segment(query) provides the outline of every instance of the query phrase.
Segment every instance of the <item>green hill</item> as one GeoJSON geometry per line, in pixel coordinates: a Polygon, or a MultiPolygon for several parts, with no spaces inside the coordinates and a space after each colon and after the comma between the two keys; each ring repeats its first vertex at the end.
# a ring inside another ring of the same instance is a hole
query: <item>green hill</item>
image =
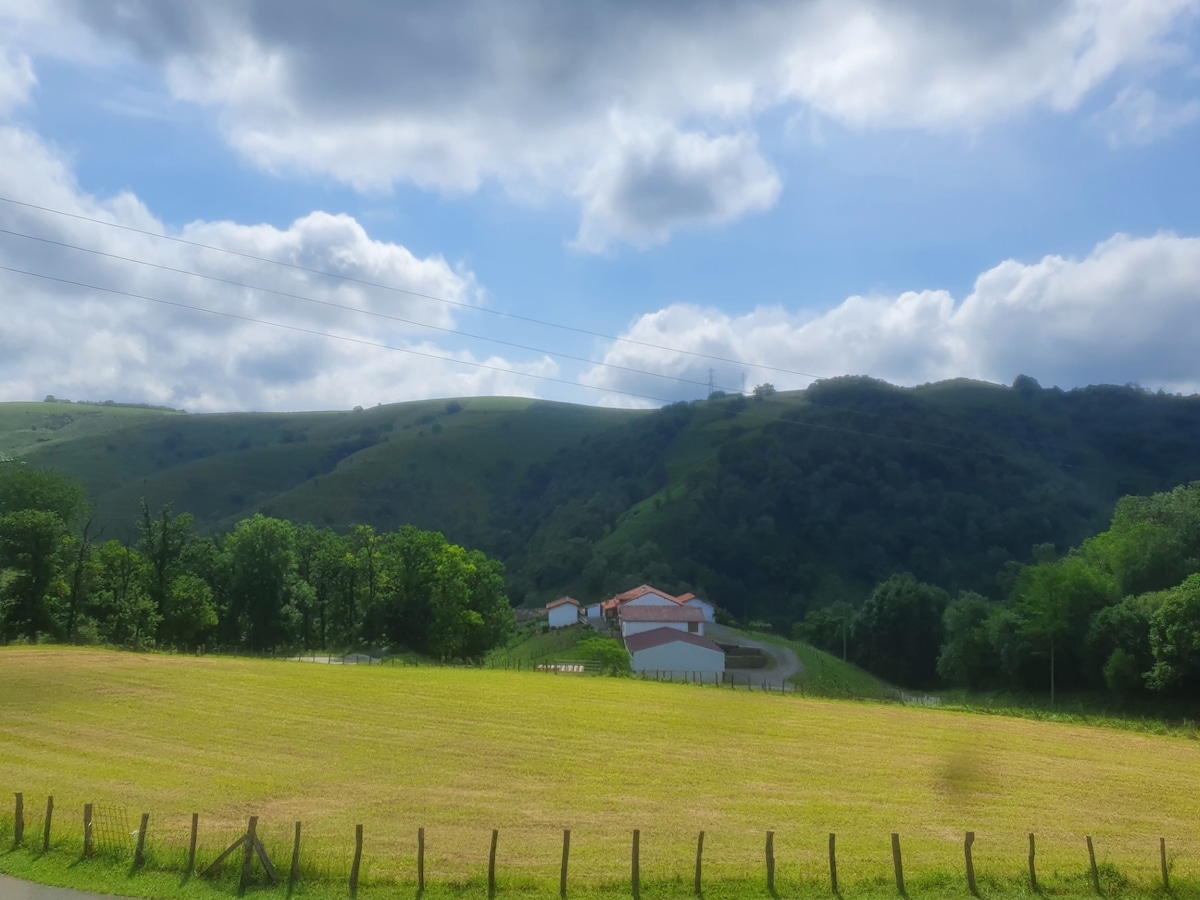
{"type": "Polygon", "coordinates": [[[566,592],[588,600],[645,581],[704,594],[744,619],[762,618],[787,627],[814,606],[840,599],[858,600],[877,582],[900,570],[951,589],[971,588],[997,598],[1006,593],[1016,564],[1030,561],[1034,545],[1052,544],[1060,551],[1103,529],[1119,497],[1162,490],[1200,477],[1200,398],[1147,393],[1134,387],[1099,386],[1063,392],[1020,377],[1012,388],[962,380],[901,389],[863,377],[818,382],[805,391],[719,398],[652,411],[613,410],[513,398],[422,401],[347,412],[203,415],[73,404],[0,404],[0,452],[77,476],[86,482],[107,537],[132,532],[141,498],[195,514],[199,529],[216,533],[255,512],[340,528],[363,522],[390,529],[409,522],[504,559],[514,600],[538,604],[566,592]]]}

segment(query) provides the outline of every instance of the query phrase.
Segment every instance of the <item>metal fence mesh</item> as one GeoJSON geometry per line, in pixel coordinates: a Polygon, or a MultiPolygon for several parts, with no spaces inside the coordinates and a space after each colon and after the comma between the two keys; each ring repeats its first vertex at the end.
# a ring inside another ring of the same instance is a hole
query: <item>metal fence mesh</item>
{"type": "Polygon", "coordinates": [[[133,851],[134,832],[129,823],[125,807],[95,806],[93,810],[92,829],[96,852],[107,855],[122,856],[131,856],[133,851]]]}

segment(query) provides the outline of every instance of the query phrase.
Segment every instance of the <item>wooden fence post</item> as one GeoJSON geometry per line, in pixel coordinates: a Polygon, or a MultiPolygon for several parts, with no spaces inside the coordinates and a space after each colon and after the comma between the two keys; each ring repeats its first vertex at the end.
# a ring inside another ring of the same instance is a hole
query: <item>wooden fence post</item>
{"type": "Polygon", "coordinates": [[[1164,891],[1169,891],[1170,887],[1165,838],[1160,837],[1160,853],[1161,871],[1164,891]]]}
{"type": "Polygon", "coordinates": [[[418,828],[418,854],[417,858],[418,874],[418,887],[419,893],[423,893],[425,889],[424,859],[425,855],[425,831],[423,827],[418,828]]]}
{"type": "Polygon", "coordinates": [[[355,842],[355,852],[350,875],[350,890],[352,897],[356,895],[358,887],[362,854],[363,836],[363,828],[362,824],[356,825],[355,842]]]}
{"type": "Polygon", "coordinates": [[[1035,836],[1031,831],[1028,836],[1029,840],[1029,852],[1028,859],[1030,879],[1030,886],[1032,891],[1037,892],[1038,889],[1035,860],[1036,853],[1035,836]]]}
{"type": "Polygon", "coordinates": [[[768,894],[775,895],[775,869],[774,846],[774,832],[769,830],[766,834],[766,841],[765,856],[768,894]]]}
{"type": "Polygon", "coordinates": [[[13,845],[14,849],[18,847],[23,843],[24,827],[24,811],[23,794],[20,792],[15,792],[15,812],[14,835],[13,845]]]}
{"type": "Polygon", "coordinates": [[[831,883],[832,893],[836,895],[839,893],[836,854],[836,833],[829,833],[829,860],[831,883]]]}
{"type": "Polygon", "coordinates": [[[299,879],[300,844],[301,842],[301,821],[295,822],[294,839],[292,859],[289,873],[288,888],[290,892],[299,879]]]}
{"type": "Polygon", "coordinates": [[[700,831],[698,837],[696,854],[695,877],[695,894],[698,898],[702,896],[702,861],[704,838],[704,831],[700,831]]]}
{"type": "Polygon", "coordinates": [[[967,832],[965,838],[964,847],[968,887],[970,892],[974,896],[978,896],[978,891],[975,876],[972,854],[972,847],[975,836],[975,832],[967,832]]]}
{"type": "Polygon", "coordinates": [[[488,879],[488,894],[489,898],[495,898],[496,888],[495,870],[496,864],[496,855],[498,840],[498,830],[493,828],[489,856],[488,879]]]}
{"type": "Polygon", "coordinates": [[[563,836],[563,844],[561,868],[560,881],[560,896],[561,900],[566,900],[567,892],[568,864],[569,860],[570,840],[570,829],[564,829],[563,836]]]}
{"type": "Polygon", "coordinates": [[[198,813],[194,812],[192,816],[188,860],[186,874],[191,874],[194,870],[198,836],[198,813]]]}
{"type": "Polygon", "coordinates": [[[1092,838],[1089,834],[1086,839],[1088,850],[1093,886],[1098,895],[1100,892],[1099,874],[1096,862],[1092,838]]]}
{"type": "Polygon", "coordinates": [[[93,804],[87,803],[84,807],[84,845],[83,852],[84,858],[88,858],[92,856],[93,852],[93,804]]]}
{"type": "Polygon", "coordinates": [[[143,813],[138,831],[138,835],[136,844],[134,862],[134,868],[141,868],[145,863],[145,857],[144,853],[146,834],[148,829],[149,813],[143,813]]]}
{"type": "Polygon", "coordinates": [[[239,879],[239,895],[244,892],[251,875],[254,852],[254,846],[257,839],[257,816],[251,816],[248,821],[248,827],[245,842],[245,847],[242,867],[239,879]]]}
{"type": "Polygon", "coordinates": [[[634,829],[633,833],[631,878],[632,888],[632,895],[635,900],[640,900],[640,867],[639,862],[640,840],[640,830],[634,829]]]}
{"type": "Polygon", "coordinates": [[[902,860],[900,842],[900,837],[898,833],[893,832],[891,838],[895,874],[895,878],[898,891],[902,896],[906,894],[904,885],[902,860]]]}
{"type": "Polygon", "coordinates": [[[43,853],[48,852],[50,848],[51,827],[54,804],[53,800],[53,796],[48,796],[44,826],[43,843],[43,853]]]}

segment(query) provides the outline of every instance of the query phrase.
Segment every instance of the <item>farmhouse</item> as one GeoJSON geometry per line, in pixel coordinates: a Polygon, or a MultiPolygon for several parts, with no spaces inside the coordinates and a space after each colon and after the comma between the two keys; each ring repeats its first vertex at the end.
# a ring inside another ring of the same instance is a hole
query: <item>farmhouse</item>
{"type": "Polygon", "coordinates": [[[660,627],[632,634],[625,638],[625,645],[631,656],[633,672],[653,672],[674,677],[694,675],[715,680],[722,677],[725,667],[725,656],[721,648],[708,638],[669,627],[660,627]]]}
{"type": "Polygon", "coordinates": [[[563,597],[547,604],[546,608],[548,613],[549,627],[554,628],[566,627],[578,623],[580,602],[570,597],[563,597]]]}
{"type": "Polygon", "coordinates": [[[628,604],[618,611],[622,637],[657,629],[664,628],[703,636],[705,620],[702,610],[676,604],[665,606],[652,605],[642,606],[628,604]]]}

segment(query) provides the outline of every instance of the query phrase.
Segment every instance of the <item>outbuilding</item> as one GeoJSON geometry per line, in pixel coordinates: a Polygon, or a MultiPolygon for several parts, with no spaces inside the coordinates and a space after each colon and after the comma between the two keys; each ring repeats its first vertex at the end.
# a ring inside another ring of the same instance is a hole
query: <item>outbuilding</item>
{"type": "Polygon", "coordinates": [[[651,672],[673,678],[698,677],[705,680],[719,680],[723,675],[725,668],[725,655],[721,648],[710,639],[668,627],[662,627],[637,633],[625,638],[625,645],[631,656],[632,669],[636,673],[651,672]]]}
{"type": "Polygon", "coordinates": [[[580,603],[571,597],[562,597],[547,604],[549,628],[560,628],[578,624],[580,603]]]}

